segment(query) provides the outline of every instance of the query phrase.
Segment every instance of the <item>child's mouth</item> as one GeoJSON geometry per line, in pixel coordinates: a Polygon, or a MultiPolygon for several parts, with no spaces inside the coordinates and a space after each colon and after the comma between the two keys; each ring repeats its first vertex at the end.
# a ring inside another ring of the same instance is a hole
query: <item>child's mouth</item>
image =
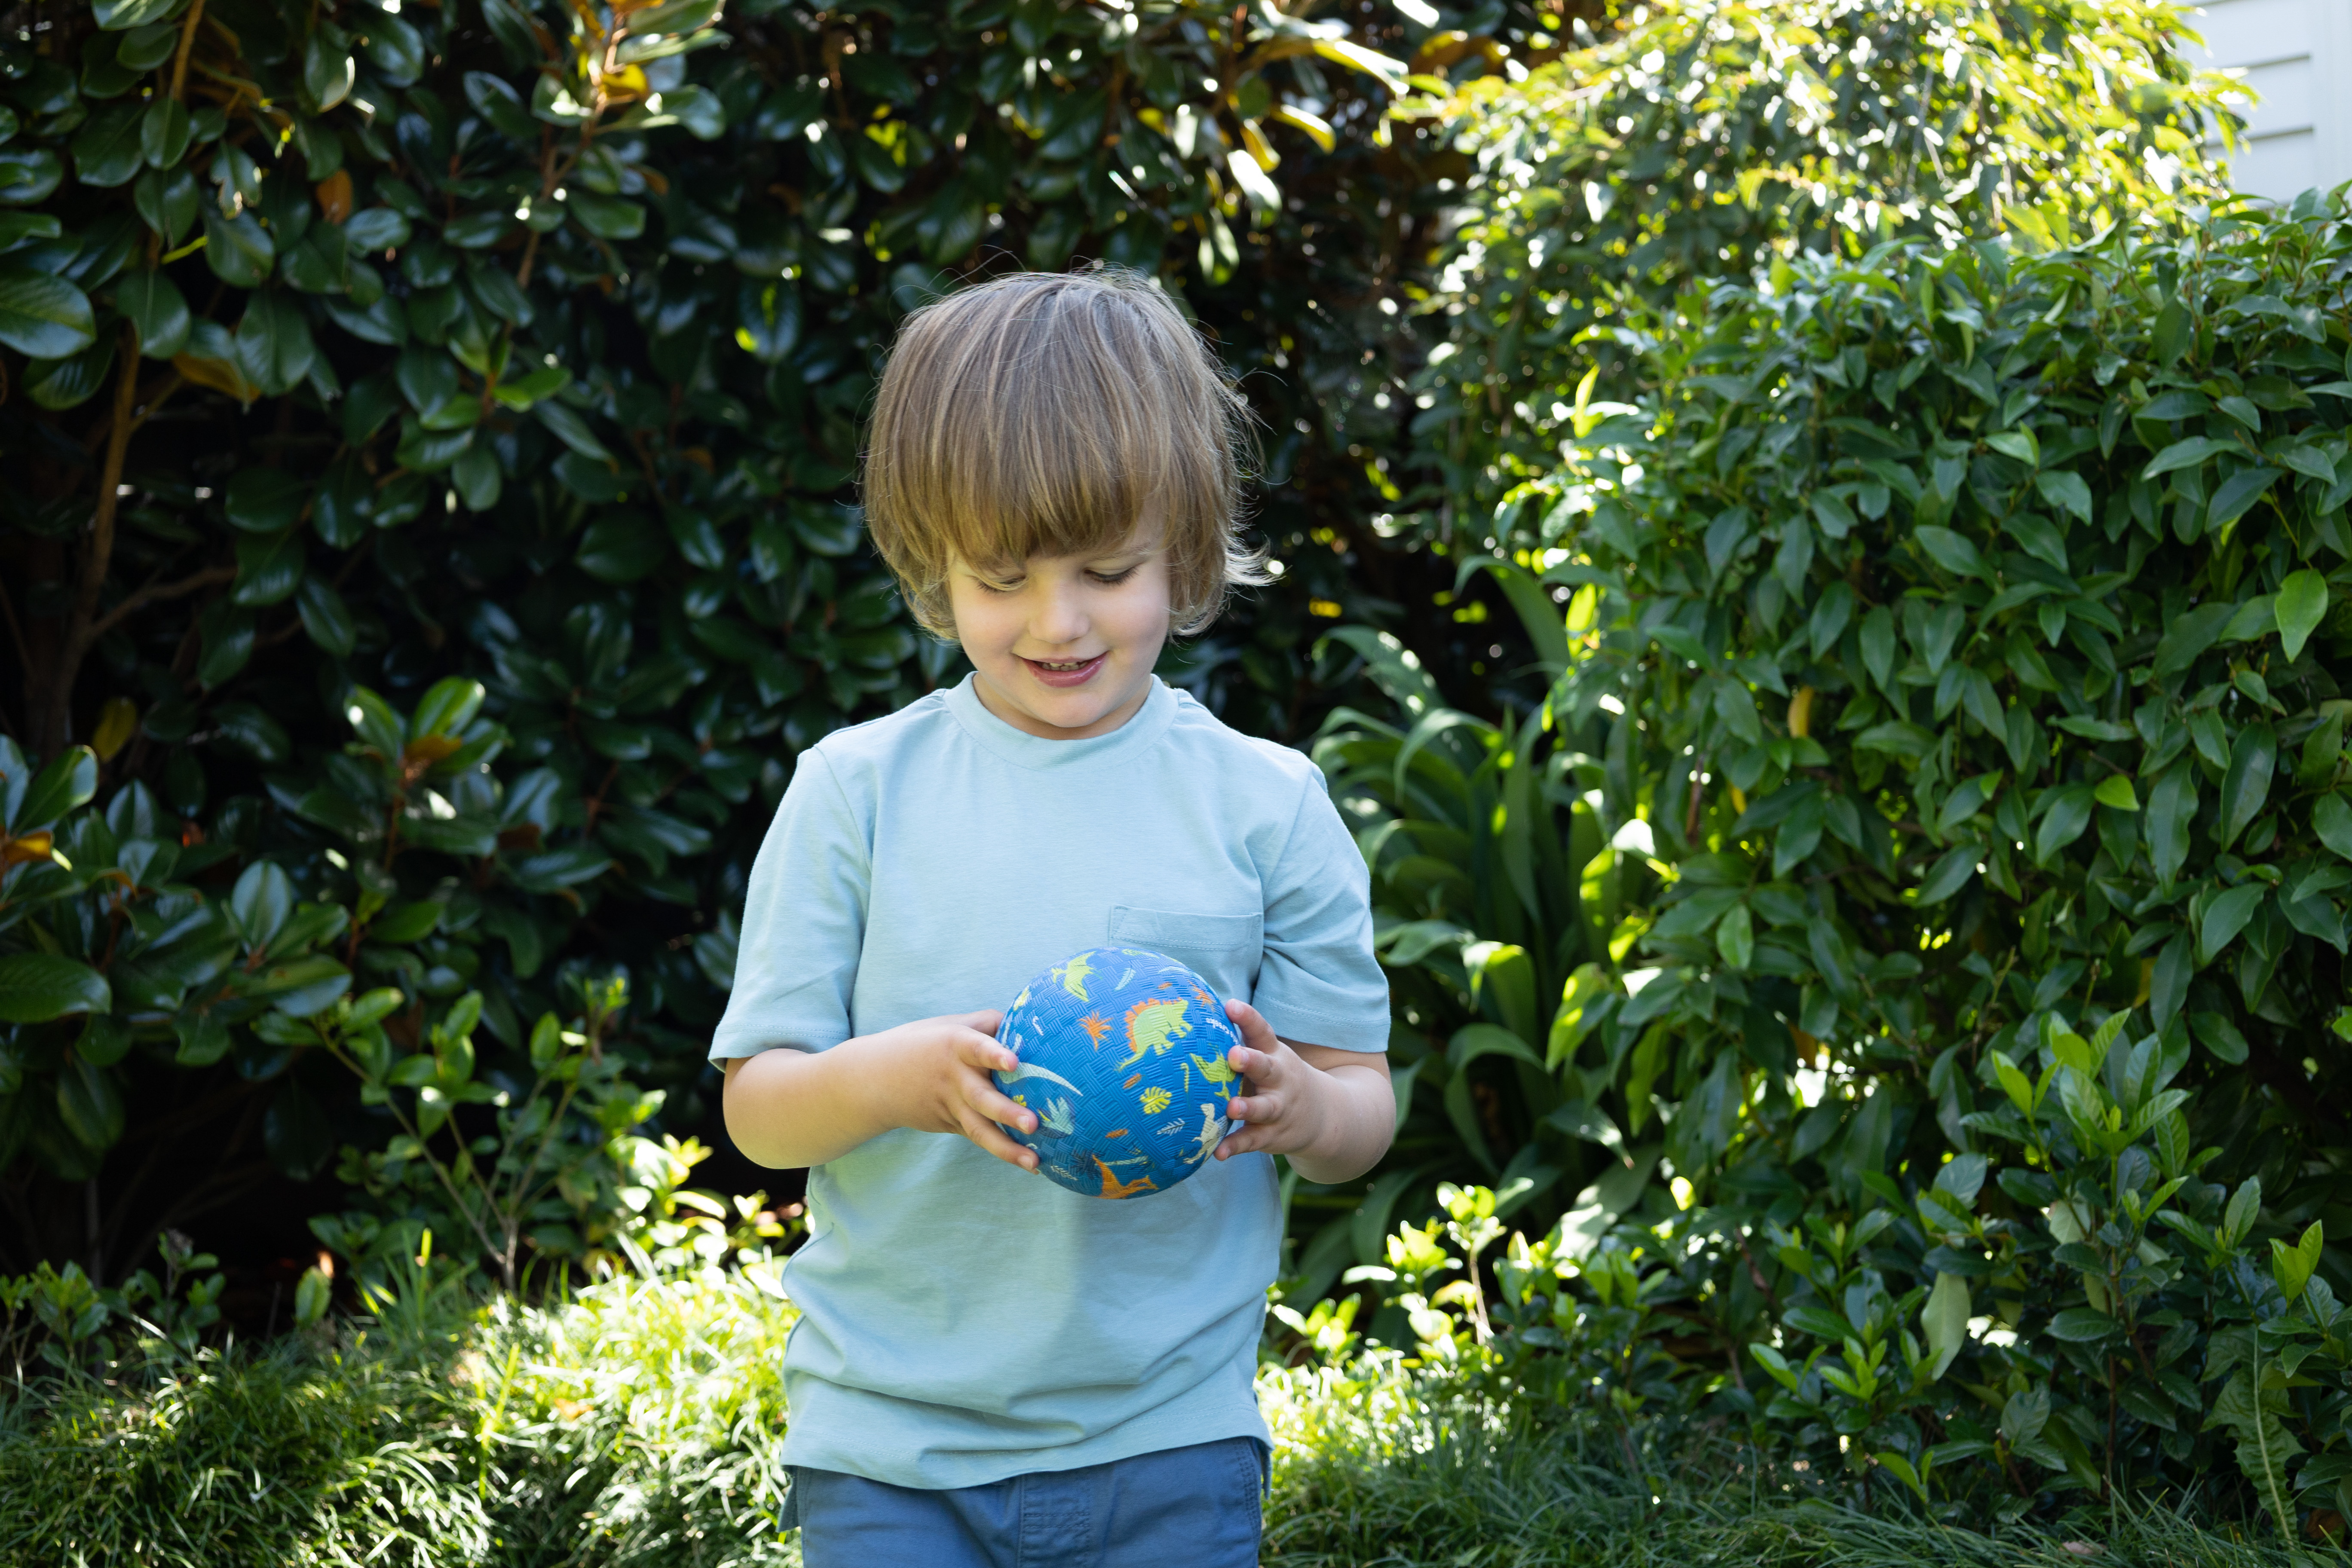
{"type": "Polygon", "coordinates": [[[1085,684],[1107,660],[1107,652],[1084,659],[1053,660],[1023,659],[1041,682],[1050,687],[1074,687],[1085,684]]]}

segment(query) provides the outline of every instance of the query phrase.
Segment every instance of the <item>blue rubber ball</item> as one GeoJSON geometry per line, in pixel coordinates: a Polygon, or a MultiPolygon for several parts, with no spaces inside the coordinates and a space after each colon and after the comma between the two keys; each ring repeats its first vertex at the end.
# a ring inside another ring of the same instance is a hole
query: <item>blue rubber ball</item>
{"type": "Polygon", "coordinates": [[[1008,1008],[997,1037],[1020,1058],[1016,1068],[993,1074],[998,1088],[1039,1118],[1034,1133],[1006,1127],[1008,1134],[1038,1154],[1040,1172],[1064,1188],[1089,1196],[1126,1198],[1171,1188],[1199,1169],[1227,1131],[1226,1105],[1243,1088],[1227,1058],[1240,1037],[1206,982],[1183,963],[1154,952],[1101,947],[1081,952],[1034,978],[1008,1008]]]}

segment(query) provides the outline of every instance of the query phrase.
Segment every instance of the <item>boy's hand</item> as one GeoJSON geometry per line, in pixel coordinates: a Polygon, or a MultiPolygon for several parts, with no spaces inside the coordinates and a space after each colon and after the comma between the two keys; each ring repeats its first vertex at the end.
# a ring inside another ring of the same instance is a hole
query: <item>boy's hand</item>
{"type": "Polygon", "coordinates": [[[1214,1151],[1217,1160],[1253,1151],[1288,1155],[1308,1179],[1318,1182],[1345,1181],[1370,1168],[1385,1151],[1393,1131],[1393,1102],[1384,1055],[1336,1052],[1315,1047],[1305,1047],[1329,1060],[1318,1067],[1277,1036],[1264,1017],[1245,1003],[1227,1002],[1226,1014],[1241,1032],[1244,1044],[1229,1050],[1227,1063],[1243,1075],[1245,1095],[1230,1100],[1227,1114],[1238,1124],[1214,1151]]]}
{"type": "Polygon", "coordinates": [[[864,1038],[857,1043],[867,1058],[872,1087],[883,1096],[876,1110],[887,1123],[925,1131],[958,1133],[1003,1161],[1033,1172],[1038,1157],[1005,1135],[999,1123],[1034,1131],[1038,1121],[1034,1114],[998,1090],[989,1074],[1017,1066],[1017,1055],[992,1037],[1003,1020],[999,1010],[918,1020],[864,1038]]]}

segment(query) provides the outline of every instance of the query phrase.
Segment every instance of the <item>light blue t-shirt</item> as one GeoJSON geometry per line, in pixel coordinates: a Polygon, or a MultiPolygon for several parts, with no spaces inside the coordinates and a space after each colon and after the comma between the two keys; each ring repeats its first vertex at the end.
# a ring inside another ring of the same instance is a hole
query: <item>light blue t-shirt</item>
{"type": "MultiPolygon", "coordinates": [[[[1138,715],[1111,734],[1071,742],[1031,737],[987,712],[969,680],[880,720],[833,734],[803,755],[751,875],[731,997],[709,1053],[715,1061],[783,1046],[815,1050],[920,1018],[1007,1006],[1034,974],[1083,949],[1114,943],[1160,950],[1193,966],[1223,996],[1251,1001],[1285,1039],[1362,1051],[1384,1050],[1389,1028],[1386,983],[1372,952],[1367,868],[1313,765],[1298,752],[1231,731],[1188,696],[1156,682],[1138,715]]],[[[1256,1346],[1278,1253],[1278,1201],[1272,1159],[1257,1152],[1211,1163],[1171,1190],[1120,1202],[1078,1195],[984,1153],[961,1135],[888,1131],[810,1173],[807,1238],[787,1265],[785,1287],[803,1314],[786,1347],[787,1461],[924,1489],[963,1487],[1239,1436],[1266,1437],[1252,1391],[1256,1346]]]]}

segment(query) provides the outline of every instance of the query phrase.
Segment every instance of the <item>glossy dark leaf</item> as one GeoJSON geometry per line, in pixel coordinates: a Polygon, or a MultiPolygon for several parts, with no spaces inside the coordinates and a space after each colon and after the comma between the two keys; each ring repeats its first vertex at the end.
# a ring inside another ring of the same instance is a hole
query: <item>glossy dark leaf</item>
{"type": "Polygon", "coordinates": [[[60,955],[37,952],[22,952],[0,956],[0,1023],[21,1024],[40,1023],[75,1013],[105,1012],[110,1005],[110,991],[104,978],[88,964],[60,955]]]}
{"type": "Polygon", "coordinates": [[[0,260],[0,342],[31,358],[57,359],[81,352],[95,342],[95,317],[89,300],[81,290],[61,278],[33,272],[0,260]]]}

